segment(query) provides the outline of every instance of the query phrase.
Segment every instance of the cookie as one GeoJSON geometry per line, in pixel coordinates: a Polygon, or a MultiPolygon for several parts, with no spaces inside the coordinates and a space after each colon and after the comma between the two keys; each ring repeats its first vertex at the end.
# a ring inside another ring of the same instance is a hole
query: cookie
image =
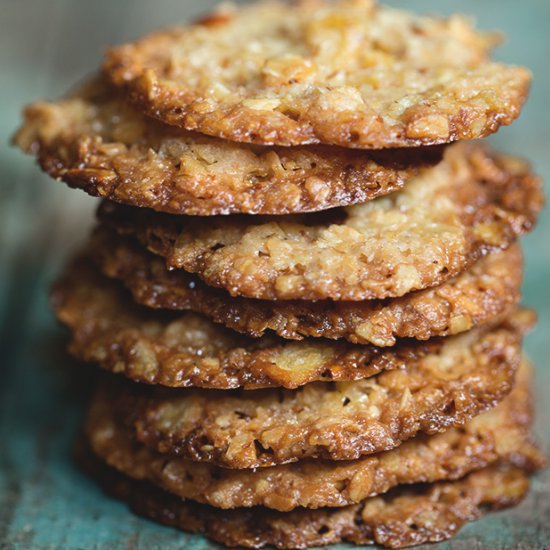
{"type": "Polygon", "coordinates": [[[206,218],[172,216],[104,202],[99,214],[101,219],[120,233],[135,235],[153,252],[166,258],[167,267],[195,273],[210,286],[225,288],[231,295],[268,300],[366,300],[399,297],[413,291],[435,286],[459,274],[485,253],[506,248],[520,235],[531,229],[543,204],[542,184],[526,163],[516,158],[490,153],[478,144],[458,144],[446,149],[444,160],[435,167],[424,171],[402,190],[366,203],[319,213],[276,217],[222,216],[206,218]]]}
{"type": "Polygon", "coordinates": [[[528,92],[531,77],[527,69],[490,62],[489,53],[497,37],[476,31],[466,19],[456,16],[447,19],[424,17],[376,4],[373,0],[341,0],[335,3],[322,0],[304,0],[291,6],[282,2],[262,2],[238,9],[223,7],[195,24],[158,31],[134,42],[110,50],[103,69],[114,84],[129,91],[130,99],[144,112],[170,124],[235,141],[271,145],[294,145],[320,143],[367,149],[425,145],[484,137],[517,118],[528,92]]]}
{"type": "Polygon", "coordinates": [[[478,325],[491,322],[519,302],[523,262],[519,245],[512,245],[509,250],[485,256],[465,272],[433,289],[427,289],[386,301],[336,302],[328,300],[311,302],[301,300],[287,301],[270,301],[233,297],[223,290],[209,287],[197,277],[182,270],[167,271],[161,258],[150,253],[131,238],[119,237],[105,227],[97,229],[90,246],[90,254],[107,276],[123,281],[137,302],[152,308],[196,311],[236,331],[258,337],[271,330],[286,339],[300,340],[304,337],[344,338],[353,343],[394,346],[398,338],[412,338],[424,340],[437,336],[446,336],[460,333],[478,325]]]}
{"type": "Polygon", "coordinates": [[[191,312],[180,313],[155,311],[136,305],[122,287],[96,273],[92,264],[84,259],[72,264],[55,287],[52,294],[52,304],[59,320],[69,328],[72,334],[70,350],[78,359],[99,364],[104,369],[123,374],[136,381],[175,387],[195,386],[215,389],[278,387],[295,388],[314,381],[356,380],[368,377],[385,370],[391,370],[417,364],[420,358],[441,348],[441,341],[422,344],[408,343],[388,349],[324,340],[294,342],[275,337],[251,338],[214,324],[210,320],[191,312]]]}
{"type": "Polygon", "coordinates": [[[441,434],[417,437],[392,450],[349,462],[308,461],[254,470],[234,470],[167,456],[156,452],[134,441],[130,430],[124,424],[124,412],[119,410],[117,386],[107,379],[94,396],[86,424],[87,441],[92,451],[103,461],[129,477],[147,481],[181,497],[223,509],[262,506],[281,511],[289,511],[296,508],[340,507],[357,503],[371,496],[384,493],[398,485],[459,479],[470,472],[504,460],[527,470],[542,466],[543,460],[529,433],[532,416],[532,396],[530,390],[531,367],[525,363],[518,373],[518,380],[512,393],[497,407],[475,418],[460,428],[453,428],[441,434]]]}
{"type": "Polygon", "coordinates": [[[187,532],[203,534],[209,539],[229,547],[261,548],[271,546],[282,549],[318,547],[347,541],[358,545],[378,545],[390,548],[403,548],[427,542],[436,542],[450,539],[466,524],[489,512],[513,506],[522,501],[529,489],[529,476],[521,468],[497,465],[477,471],[459,480],[399,488],[382,496],[370,498],[359,504],[338,509],[322,508],[317,510],[297,509],[290,512],[279,512],[259,507],[248,509],[222,510],[178,498],[147,483],[133,480],[109,468],[85,450],[78,454],[82,467],[99,482],[107,493],[126,502],[135,513],[187,532]]]}
{"type": "Polygon", "coordinates": [[[519,333],[510,326],[505,325],[491,330],[470,332],[444,341],[438,352],[429,354],[413,365],[381,373],[366,379],[349,382],[311,383],[296,390],[268,389],[249,391],[236,390],[223,392],[201,389],[175,389],[143,386],[127,383],[120,389],[118,399],[125,412],[123,416],[135,432],[137,439],[159,452],[235,469],[263,467],[293,462],[310,457],[331,460],[353,460],[362,456],[391,449],[420,433],[435,434],[460,425],[500,402],[512,389],[515,372],[519,364],[521,339],[519,333]]]}
{"type": "Polygon", "coordinates": [[[282,214],[314,211],[368,201],[400,188],[423,167],[435,164],[441,159],[442,149],[437,147],[371,152],[319,146],[287,148],[281,147],[265,148],[226,141],[167,126],[144,116],[127,104],[121,96],[99,80],[94,80],[72,96],[57,102],[36,102],[25,109],[25,121],[14,140],[23,150],[36,155],[43,169],[52,176],[90,194],[121,203],[174,214],[207,215],[237,213],[262,214],[282,214]]]}
{"type": "MultiPolygon", "coordinates": [[[[136,305],[117,284],[98,275],[88,261],[83,259],[72,264],[57,284],[52,294],[52,304],[60,321],[70,329],[72,336],[70,350],[79,359],[99,364],[104,369],[123,374],[136,381],[177,387],[194,386],[219,389],[275,387],[296,388],[313,381],[347,381],[363,379],[384,371],[417,366],[427,354],[440,354],[444,341],[437,338],[425,343],[405,341],[392,348],[382,348],[321,339],[294,342],[273,336],[249,338],[214,324],[198,314],[155,311],[136,305]]],[[[515,321],[519,331],[525,331],[532,321],[531,314],[523,312],[515,321]]]]}

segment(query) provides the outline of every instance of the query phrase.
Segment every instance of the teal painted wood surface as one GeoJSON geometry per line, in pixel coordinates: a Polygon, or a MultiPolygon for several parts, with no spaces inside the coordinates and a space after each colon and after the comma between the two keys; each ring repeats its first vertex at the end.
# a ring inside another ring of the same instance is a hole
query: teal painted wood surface
{"type": "MultiPolygon", "coordinates": [[[[128,39],[158,26],[183,20],[215,3],[211,1],[159,0],[97,0],[91,3],[72,0],[1,0],[0,7],[0,377],[0,549],[197,549],[217,547],[200,537],[192,537],[133,516],[124,506],[107,498],[72,465],[71,454],[93,373],[68,359],[64,352],[65,336],[48,312],[47,287],[65,257],[85,236],[92,222],[95,201],[44,177],[30,160],[7,146],[9,136],[18,123],[20,106],[37,97],[54,97],[95,68],[106,45],[128,39]]],[[[505,29],[509,39],[497,54],[504,60],[529,65],[535,73],[534,92],[521,120],[491,140],[502,149],[530,157],[541,174],[550,179],[550,40],[548,30],[550,3],[546,0],[487,0],[479,1],[411,0],[401,3],[421,11],[445,12],[458,11],[473,14],[484,28],[505,29]]],[[[464,529],[456,540],[439,546],[446,549],[550,549],[550,472],[544,472],[535,479],[531,495],[520,508],[490,516],[464,529]]],[[[541,317],[538,329],[528,339],[526,348],[537,364],[538,431],[547,449],[550,441],[550,215],[544,215],[536,232],[524,240],[527,258],[525,303],[537,308],[541,317]]]]}

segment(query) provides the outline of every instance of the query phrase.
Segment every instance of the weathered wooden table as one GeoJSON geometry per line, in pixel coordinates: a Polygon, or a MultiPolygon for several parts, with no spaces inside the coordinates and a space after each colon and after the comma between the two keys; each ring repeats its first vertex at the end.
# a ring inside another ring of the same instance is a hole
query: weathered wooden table
{"type": "MultiPolygon", "coordinates": [[[[92,223],[95,201],[48,180],[26,157],[8,147],[7,140],[18,121],[21,106],[34,98],[59,95],[70,85],[97,67],[103,47],[138,35],[151,28],[185,19],[211,6],[214,1],[170,0],[95,0],[89,3],[72,0],[2,0],[0,7],[0,172],[0,549],[84,549],[133,548],[194,549],[215,547],[200,537],[191,537],[133,516],[122,505],[107,498],[72,465],[71,452],[91,379],[89,370],[71,362],[64,354],[65,334],[57,327],[47,306],[47,287],[64,257],[83,238],[92,223]]],[[[550,178],[550,41],[548,30],[550,7],[549,0],[409,1],[405,4],[419,10],[445,12],[458,10],[475,15],[483,27],[504,29],[510,38],[498,54],[505,60],[529,65],[535,72],[535,87],[522,119],[492,140],[501,148],[529,156],[543,175],[550,178]]],[[[440,548],[465,549],[550,549],[550,471],[537,476],[530,498],[516,510],[494,515],[464,529],[458,538],[440,548]]],[[[525,303],[536,307],[540,314],[539,328],[527,340],[527,349],[538,365],[538,430],[547,448],[550,436],[550,215],[544,215],[535,234],[525,239],[528,265],[525,287],[525,303]]]]}

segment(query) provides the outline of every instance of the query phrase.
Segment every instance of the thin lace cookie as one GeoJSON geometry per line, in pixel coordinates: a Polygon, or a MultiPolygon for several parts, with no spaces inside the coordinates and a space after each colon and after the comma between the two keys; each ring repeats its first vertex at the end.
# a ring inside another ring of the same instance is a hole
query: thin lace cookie
{"type": "Polygon", "coordinates": [[[104,202],[99,212],[100,219],[121,234],[135,236],[152,252],[164,257],[168,267],[195,273],[209,285],[226,289],[231,295],[268,300],[367,300],[400,297],[410,292],[438,285],[461,273],[486,253],[507,248],[520,235],[531,230],[544,203],[541,180],[532,173],[528,164],[517,158],[490,152],[480,145],[460,143],[447,148],[442,162],[409,181],[404,189],[364,204],[334,209],[319,213],[275,217],[221,216],[206,218],[167,215],[104,202]]]}
{"type": "Polygon", "coordinates": [[[81,467],[102,486],[105,492],[127,503],[134,512],[157,522],[189,532],[201,534],[216,542],[230,547],[291,549],[324,546],[341,542],[348,542],[359,545],[378,545],[390,548],[403,548],[427,542],[438,542],[452,538],[464,525],[481,517],[487,513],[517,505],[528,493],[530,484],[529,473],[522,469],[504,464],[491,466],[472,473],[457,481],[399,487],[382,496],[372,497],[359,504],[338,509],[322,508],[317,510],[297,509],[290,512],[280,512],[263,508],[224,510],[182,499],[146,483],[133,480],[108,467],[84,448],[78,453],[81,467]]]}
{"type": "Polygon", "coordinates": [[[21,149],[36,156],[41,166],[48,174],[90,194],[121,203],[174,214],[205,215],[238,213],[257,214],[282,214],[308,212],[365,202],[399,189],[421,169],[440,162],[442,147],[429,147],[380,151],[360,151],[326,146],[278,147],[262,147],[226,141],[168,126],[144,116],[134,109],[116,92],[99,80],[94,80],[66,99],[53,102],[39,101],[25,108],[25,121],[13,139],[21,149]]]}
{"type": "Polygon", "coordinates": [[[125,413],[120,413],[134,429],[137,440],[160,452],[235,469],[265,467],[299,461],[309,457],[331,460],[353,460],[362,456],[392,449],[421,433],[435,434],[459,426],[500,402],[511,391],[520,361],[521,335],[510,326],[505,325],[481,333],[477,330],[447,339],[439,350],[410,365],[399,369],[387,370],[369,378],[348,382],[310,383],[295,391],[278,388],[249,391],[237,390],[223,392],[198,388],[178,389],[136,385],[125,380],[118,392],[118,400],[125,413]]]}
{"type": "Polygon", "coordinates": [[[448,19],[420,16],[376,4],[373,0],[304,0],[291,5],[283,2],[262,2],[238,9],[223,7],[195,24],[158,31],[134,42],[110,50],[104,64],[104,72],[115,85],[129,91],[130,99],[144,112],[170,124],[235,141],[263,144],[293,145],[320,143],[368,149],[426,145],[487,136],[517,117],[526,98],[531,78],[527,69],[491,62],[488,54],[497,41],[495,36],[476,31],[467,20],[456,15],[448,19]]]}
{"type": "Polygon", "coordinates": [[[344,338],[353,343],[372,344],[380,347],[393,346],[402,338],[425,340],[438,336],[447,336],[460,333],[479,325],[492,322],[519,302],[523,270],[522,254],[519,245],[515,244],[505,251],[486,255],[466,271],[434,288],[422,290],[397,298],[382,301],[338,302],[328,300],[312,302],[302,300],[286,301],[257,300],[230,296],[226,291],[208,286],[196,276],[182,270],[167,270],[161,258],[149,252],[133,239],[121,237],[104,227],[98,227],[87,251],[105,275],[122,281],[131,292],[135,301],[151,308],[196,311],[236,331],[256,337],[273,332],[286,339],[299,340],[308,337],[339,339],[344,338]]]}
{"type": "Polygon", "coordinates": [[[159,453],[135,441],[131,428],[125,425],[124,412],[119,410],[117,387],[105,379],[94,395],[86,420],[86,439],[91,450],[103,461],[129,477],[147,481],[182,498],[225,509],[260,506],[286,512],[298,508],[342,507],[360,502],[366,498],[389,491],[399,485],[458,479],[475,470],[500,462],[506,462],[532,471],[545,463],[531,433],[533,397],[531,390],[532,367],[525,361],[518,372],[516,384],[511,394],[499,405],[462,426],[431,436],[418,436],[394,449],[352,461],[339,462],[308,460],[291,464],[253,470],[229,469],[159,453]]]}

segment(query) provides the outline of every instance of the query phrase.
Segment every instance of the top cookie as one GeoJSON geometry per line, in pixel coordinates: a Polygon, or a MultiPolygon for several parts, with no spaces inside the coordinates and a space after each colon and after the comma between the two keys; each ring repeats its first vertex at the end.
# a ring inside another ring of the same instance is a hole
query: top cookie
{"type": "Polygon", "coordinates": [[[369,149],[426,145],[487,136],[517,118],[529,88],[530,74],[526,69],[490,62],[489,51],[497,41],[495,35],[477,32],[466,19],[456,16],[446,19],[420,16],[378,5],[372,0],[302,0],[290,6],[282,2],[262,2],[238,9],[225,6],[192,25],[162,30],[137,41],[109,50],[103,69],[113,83],[129,90],[131,98],[144,112],[170,124],[235,141],[263,144],[291,145],[321,143],[369,149]]]}

